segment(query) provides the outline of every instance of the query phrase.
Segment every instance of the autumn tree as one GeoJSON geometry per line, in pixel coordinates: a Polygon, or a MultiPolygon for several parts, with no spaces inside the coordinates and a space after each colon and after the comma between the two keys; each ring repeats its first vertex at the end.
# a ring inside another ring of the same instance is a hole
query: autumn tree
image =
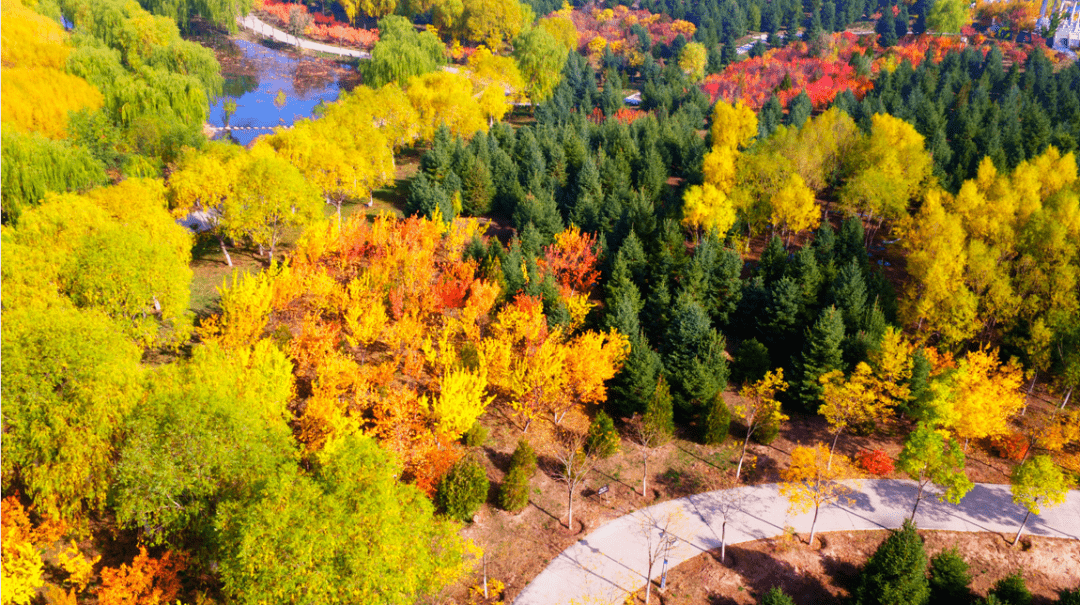
{"type": "Polygon", "coordinates": [[[654,508],[645,508],[638,512],[640,516],[638,531],[639,535],[644,538],[646,549],[646,587],[645,604],[650,602],[652,585],[653,569],[659,561],[666,559],[679,540],[678,533],[681,524],[676,512],[669,512],[665,514],[658,514],[654,508]]]}
{"type": "Polygon", "coordinates": [[[534,16],[530,7],[515,0],[462,0],[462,15],[459,30],[464,38],[485,44],[488,48],[498,50],[506,43],[514,39],[526,27],[531,26],[534,16]]]}
{"type": "Polygon", "coordinates": [[[734,414],[746,427],[746,434],[742,446],[736,476],[736,481],[740,477],[748,443],[755,431],[767,426],[778,425],[789,418],[780,411],[780,403],[776,398],[777,393],[782,392],[788,388],[788,384],[783,381],[783,369],[778,367],[775,371],[769,372],[762,379],[743,387],[739,393],[744,403],[734,406],[734,414]]]}
{"type": "Polygon", "coordinates": [[[841,481],[857,477],[857,472],[847,457],[839,456],[830,464],[829,451],[822,443],[812,446],[799,446],[793,449],[791,456],[792,460],[790,466],[781,472],[782,481],[779,492],[788,498],[792,511],[803,513],[813,510],[814,514],[810,530],[809,544],[813,544],[816,523],[821,506],[839,502],[848,502],[853,489],[841,481]]]}
{"type": "Polygon", "coordinates": [[[233,162],[240,153],[234,145],[211,142],[207,149],[198,152],[191,148],[185,149],[174,172],[170,175],[167,192],[172,212],[178,219],[197,211],[204,216],[210,227],[208,233],[217,239],[228,266],[232,267],[233,263],[225,241],[241,235],[233,231],[231,225],[223,214],[224,202],[230,196],[237,177],[233,162]]]}
{"type": "Polygon", "coordinates": [[[153,605],[174,600],[182,587],[178,576],[188,565],[188,557],[182,553],[168,551],[159,558],[150,557],[145,547],[140,546],[139,552],[130,564],[122,564],[117,568],[107,567],[101,570],[102,585],[95,590],[98,601],[104,605],[153,605]]]}
{"type": "Polygon", "coordinates": [[[852,428],[874,425],[881,425],[892,413],[887,401],[882,398],[882,384],[874,375],[869,365],[860,361],[850,377],[845,378],[842,371],[834,370],[823,375],[818,379],[821,383],[823,404],[818,408],[818,413],[826,419],[834,435],[830,449],[830,457],[835,451],[836,443],[843,432],[852,428]]]}
{"type": "Polygon", "coordinates": [[[524,81],[516,62],[510,57],[495,55],[485,47],[481,47],[468,58],[469,79],[473,82],[473,94],[480,94],[480,106],[488,119],[489,127],[501,119],[512,107],[511,103],[519,97],[524,87],[524,81]]]}
{"type": "Polygon", "coordinates": [[[1071,486],[1072,481],[1053,460],[1050,456],[1038,455],[1014,468],[1011,477],[1011,488],[1014,502],[1024,507],[1027,511],[1012,544],[1016,545],[1031,514],[1040,514],[1042,507],[1052,507],[1063,503],[1071,486]]]}
{"type": "Polygon", "coordinates": [[[705,46],[700,43],[692,42],[684,46],[678,57],[678,64],[680,69],[687,75],[691,82],[698,82],[704,77],[706,62],[706,51],[705,46]]]}
{"type": "Polygon", "coordinates": [[[413,77],[433,71],[446,62],[443,44],[435,34],[429,31],[417,32],[407,18],[395,15],[389,15],[379,20],[378,27],[380,35],[378,43],[373,47],[371,60],[364,63],[363,70],[366,85],[378,88],[392,82],[403,84],[413,77]]]}
{"type": "Polygon", "coordinates": [[[712,139],[712,149],[705,157],[702,169],[705,179],[702,185],[690,187],[684,195],[683,208],[683,223],[701,230],[713,230],[719,233],[725,233],[735,221],[735,208],[730,196],[735,184],[736,162],[740,148],[745,147],[757,133],[757,120],[752,109],[741,104],[731,105],[722,102],[715,105],[711,129],[712,139]]]}
{"type": "Polygon", "coordinates": [[[936,396],[930,405],[934,422],[952,430],[966,442],[972,439],[979,439],[1008,432],[1008,422],[1023,406],[1025,397],[1020,388],[1022,380],[1022,371],[1014,361],[1004,364],[999,361],[997,351],[981,349],[972,352],[960,361],[955,371],[942,378],[936,385],[936,396]]]}
{"type": "Polygon", "coordinates": [[[816,204],[813,191],[806,185],[801,176],[796,173],[792,173],[771,200],[772,210],[770,219],[774,227],[778,229],[787,236],[787,243],[790,243],[790,234],[817,228],[821,220],[821,212],[816,204]]]}
{"type": "Polygon", "coordinates": [[[965,456],[959,444],[953,439],[925,423],[921,423],[908,437],[897,461],[897,467],[911,479],[917,483],[918,489],[911,516],[912,521],[923,496],[925,488],[932,483],[944,490],[938,495],[940,501],[958,504],[965,494],[973,488],[973,484],[965,473],[965,456]]]}
{"type": "Polygon", "coordinates": [[[478,131],[487,131],[488,121],[480,102],[473,97],[473,85],[465,75],[443,71],[438,71],[418,76],[408,81],[407,92],[409,100],[416,109],[420,128],[420,138],[429,141],[433,139],[437,130],[444,125],[456,136],[470,137],[478,131]]]}
{"type": "Polygon", "coordinates": [[[268,262],[273,262],[277,245],[286,229],[310,225],[319,216],[322,203],[314,186],[307,182],[296,167],[261,144],[251,151],[237,167],[239,177],[231,195],[223,203],[224,214],[231,218],[230,223],[259,247],[260,253],[266,250],[268,262]]]}

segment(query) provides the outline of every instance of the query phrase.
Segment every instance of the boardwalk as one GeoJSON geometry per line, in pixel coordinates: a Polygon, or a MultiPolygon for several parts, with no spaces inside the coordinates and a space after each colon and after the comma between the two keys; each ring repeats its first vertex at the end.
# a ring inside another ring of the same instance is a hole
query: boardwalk
{"type": "Polygon", "coordinates": [[[304,39],[300,39],[290,34],[275,28],[252,15],[248,15],[242,18],[237,18],[237,24],[264,37],[309,50],[341,56],[345,56],[363,59],[371,59],[370,53],[363,51],[323,44],[304,39]]]}
{"type": "MultiPolygon", "coordinates": [[[[570,603],[622,603],[626,594],[644,587],[647,564],[644,532],[646,511],[651,520],[672,519],[672,533],[679,538],[667,556],[670,567],[720,546],[720,533],[724,510],[728,511],[727,540],[728,545],[778,536],[790,525],[800,532],[809,531],[812,513],[789,516],[787,501],[780,495],[776,483],[699,494],[667,502],[620,517],[600,527],[556,557],[518,596],[514,605],[558,605],[570,603]]],[[[981,532],[1003,532],[1011,538],[1019,527],[1026,511],[1013,503],[1008,485],[977,484],[958,506],[943,504],[931,496],[922,501],[915,520],[921,529],[981,532]]],[[[911,512],[915,493],[914,482],[897,480],[863,480],[851,507],[833,506],[822,509],[816,526],[819,532],[898,528],[911,512]]],[[[1031,516],[1024,533],[1080,540],[1080,491],[1071,491],[1065,503],[1031,516]]],[[[653,568],[654,578],[660,576],[660,565],[653,568]]]]}

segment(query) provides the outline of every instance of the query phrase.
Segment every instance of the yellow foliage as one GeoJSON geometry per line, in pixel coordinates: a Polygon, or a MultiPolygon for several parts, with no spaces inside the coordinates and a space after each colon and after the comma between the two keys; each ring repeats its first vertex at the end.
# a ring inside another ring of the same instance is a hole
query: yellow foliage
{"type": "Polygon", "coordinates": [[[782,188],[771,199],[772,210],[771,219],[773,225],[781,227],[786,231],[798,232],[817,228],[821,220],[821,211],[816,205],[814,193],[798,173],[791,173],[782,188]]]}
{"type": "Polygon", "coordinates": [[[472,96],[473,84],[463,75],[439,70],[410,79],[406,92],[410,102],[418,113],[420,139],[431,141],[440,126],[447,126],[452,134],[468,138],[478,131],[487,132],[488,122],[479,101],[472,96]]]}
{"type": "Polygon", "coordinates": [[[712,230],[722,236],[729,230],[736,220],[736,214],[735,207],[731,199],[720,189],[707,182],[703,185],[690,187],[685,192],[683,202],[683,224],[708,230],[712,230]]]}
{"type": "Polygon", "coordinates": [[[841,370],[835,370],[820,376],[823,403],[818,412],[825,418],[836,434],[855,426],[878,425],[889,417],[892,402],[891,398],[881,397],[885,386],[874,375],[868,363],[860,362],[847,380],[841,370]]]}
{"type": "Polygon", "coordinates": [[[57,560],[61,568],[69,574],[67,581],[76,593],[83,592],[94,575],[93,566],[101,559],[101,555],[91,558],[83,555],[76,542],[72,540],[67,548],[57,555],[57,560]]]}
{"type": "Polygon", "coordinates": [[[4,605],[12,604],[25,605],[31,601],[39,588],[44,584],[42,556],[39,549],[34,543],[37,537],[25,510],[15,497],[10,496],[0,501],[0,510],[2,510],[2,525],[0,525],[0,575],[0,602],[4,605]]]}
{"type": "Polygon", "coordinates": [[[830,450],[820,443],[812,446],[799,446],[792,449],[790,466],[781,472],[782,481],[779,492],[789,499],[791,511],[798,513],[803,513],[820,508],[820,506],[835,502],[850,503],[849,495],[854,491],[851,486],[839,481],[857,478],[858,472],[847,457],[842,455],[834,455],[830,464],[830,450]]]}
{"type": "Polygon", "coordinates": [[[893,406],[906,401],[910,394],[910,388],[906,385],[913,371],[913,361],[912,354],[914,347],[906,338],[901,331],[893,326],[888,326],[883,334],[882,341],[878,348],[871,352],[871,363],[880,380],[884,393],[893,399],[893,406]]]}
{"type": "Polygon", "coordinates": [[[1008,433],[1008,422],[1024,405],[1024,395],[1019,389],[1022,382],[1022,369],[1014,360],[1002,365],[998,360],[996,350],[978,350],[970,353],[958,365],[956,370],[935,385],[935,398],[931,403],[932,413],[936,423],[952,430],[963,440],[976,439],[1008,433]]]}
{"type": "MultiPolygon", "coordinates": [[[[429,402],[436,421],[436,428],[438,432],[452,439],[457,439],[474,424],[495,397],[484,394],[487,380],[483,373],[475,373],[465,369],[455,369],[444,372],[440,384],[439,395],[429,402]]],[[[422,405],[429,405],[427,399],[422,399],[422,405]]]]}
{"type": "Polygon", "coordinates": [[[733,150],[747,145],[758,134],[758,124],[756,115],[752,109],[738,101],[734,106],[720,101],[714,108],[711,131],[713,147],[721,147],[733,150]]]}

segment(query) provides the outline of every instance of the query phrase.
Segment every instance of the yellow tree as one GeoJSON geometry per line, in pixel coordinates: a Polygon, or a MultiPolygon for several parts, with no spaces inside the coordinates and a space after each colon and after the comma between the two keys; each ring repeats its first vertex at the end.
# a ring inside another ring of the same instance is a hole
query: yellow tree
{"type": "Polygon", "coordinates": [[[678,63],[679,67],[689,78],[691,82],[698,82],[703,78],[707,61],[707,53],[704,45],[697,42],[689,42],[681,51],[678,58],[678,63]]]}
{"type": "Polygon", "coordinates": [[[942,201],[948,198],[948,193],[935,189],[927,192],[924,201],[905,242],[908,253],[907,266],[910,278],[902,305],[903,315],[920,330],[936,333],[949,345],[955,345],[974,335],[978,300],[965,284],[966,252],[966,234],[960,219],[946,211],[942,201]]]}
{"type": "Polygon", "coordinates": [[[702,230],[714,230],[722,235],[735,221],[735,207],[730,196],[735,185],[736,165],[740,148],[748,144],[757,133],[757,119],[752,109],[741,104],[731,105],[721,102],[714,107],[712,128],[712,149],[706,156],[703,163],[704,185],[689,187],[684,195],[683,224],[702,230]]]}
{"type": "Polygon", "coordinates": [[[465,75],[443,71],[437,71],[412,78],[406,91],[410,102],[416,110],[420,127],[419,138],[428,141],[433,140],[435,132],[443,125],[447,126],[453,135],[471,137],[476,131],[487,131],[488,122],[479,101],[473,97],[473,85],[465,75]]]}
{"type": "Polygon", "coordinates": [[[1020,389],[1022,381],[1022,368],[1014,361],[1004,364],[999,361],[997,350],[980,349],[972,352],[960,361],[956,370],[942,379],[937,386],[934,400],[931,404],[933,418],[936,423],[952,430],[967,443],[971,439],[979,439],[1008,432],[1008,422],[1024,405],[1025,396],[1020,389]]]}
{"type": "Polygon", "coordinates": [[[773,372],[769,372],[761,380],[745,386],[741,389],[739,394],[743,399],[743,403],[735,406],[732,414],[746,426],[746,434],[742,445],[739,462],[737,469],[736,480],[740,477],[749,441],[754,432],[763,427],[776,425],[789,418],[780,411],[780,403],[776,398],[777,393],[785,391],[789,385],[783,380],[783,371],[780,367],[773,372]]]}
{"type": "Polygon", "coordinates": [[[565,358],[569,406],[564,409],[553,409],[556,424],[560,423],[570,409],[584,405],[601,403],[606,400],[606,381],[610,380],[622,367],[625,360],[629,353],[629,339],[613,329],[606,333],[590,331],[583,333],[566,343],[567,352],[565,358]]]}
{"type": "Polygon", "coordinates": [[[843,371],[835,370],[822,375],[819,379],[822,385],[822,398],[824,402],[818,412],[826,419],[834,434],[830,451],[830,463],[839,437],[845,430],[854,427],[880,423],[890,416],[890,400],[881,397],[882,386],[867,363],[859,362],[850,378],[845,379],[843,371]]]}
{"type": "Polygon", "coordinates": [[[901,406],[910,398],[910,388],[906,385],[912,374],[914,362],[912,356],[913,346],[906,338],[900,330],[893,326],[888,326],[883,334],[881,343],[878,348],[871,352],[870,359],[871,365],[879,379],[882,388],[881,395],[892,399],[892,403],[886,404],[892,407],[901,406]]]}
{"type": "Polygon", "coordinates": [[[815,202],[814,192],[808,187],[802,177],[797,173],[791,173],[787,180],[777,193],[771,199],[772,212],[771,218],[774,228],[779,227],[790,243],[790,235],[809,229],[815,229],[821,222],[821,212],[815,202]]]}
{"type": "Polygon", "coordinates": [[[850,503],[849,495],[853,492],[852,486],[841,481],[858,478],[858,473],[847,457],[839,456],[830,464],[830,452],[824,445],[818,444],[813,446],[799,446],[793,449],[791,456],[792,460],[790,466],[780,473],[783,481],[780,486],[780,493],[788,498],[791,511],[798,513],[814,512],[808,543],[812,545],[819,512],[822,506],[838,502],[850,503]]]}
{"type": "Polygon", "coordinates": [[[462,0],[463,8],[463,25],[462,29],[465,38],[482,43],[493,49],[498,49],[518,35],[524,28],[532,23],[534,15],[531,8],[515,0],[462,0]]]}
{"type": "Polygon", "coordinates": [[[479,95],[479,102],[483,112],[488,119],[489,126],[503,117],[511,107],[511,103],[519,98],[524,85],[521,73],[515,61],[510,57],[497,56],[485,47],[479,47],[468,60],[469,77],[473,84],[474,96],[479,95]]]}

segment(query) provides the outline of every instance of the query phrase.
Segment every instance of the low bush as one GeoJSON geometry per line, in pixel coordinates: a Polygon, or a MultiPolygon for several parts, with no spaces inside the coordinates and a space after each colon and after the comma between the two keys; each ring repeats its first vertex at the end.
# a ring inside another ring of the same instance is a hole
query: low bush
{"type": "Polygon", "coordinates": [[[1009,460],[1018,462],[1023,459],[1030,445],[1029,439],[1024,435],[1020,433],[1012,433],[1014,434],[994,436],[991,440],[991,445],[995,453],[1000,457],[1009,460]]]}
{"type": "Polygon", "coordinates": [[[489,433],[488,429],[477,421],[463,434],[463,441],[466,446],[471,447],[478,447],[482,446],[486,443],[489,433]]]}
{"type": "Polygon", "coordinates": [[[586,444],[586,450],[601,458],[608,458],[618,452],[620,444],[619,434],[612,419],[608,414],[601,410],[595,416],[589,427],[586,444]]]}
{"type": "Polygon", "coordinates": [[[969,566],[959,554],[956,548],[940,551],[932,557],[930,563],[930,576],[929,581],[932,605],[951,605],[955,603],[965,603],[971,600],[969,585],[972,578],[968,572],[969,566]]]}
{"type": "Polygon", "coordinates": [[[880,476],[888,476],[894,472],[894,461],[882,450],[862,450],[856,454],[855,458],[860,468],[872,474],[880,476]]]}
{"type": "Polygon", "coordinates": [[[725,400],[721,392],[717,394],[712,401],[706,417],[702,439],[705,444],[710,445],[718,445],[723,443],[726,439],[730,431],[731,413],[725,400]]]}
{"type": "Polygon", "coordinates": [[[483,503],[486,501],[490,485],[484,467],[471,456],[466,456],[457,462],[443,478],[437,487],[436,502],[449,518],[465,522],[469,522],[483,503]]]}
{"type": "Polygon", "coordinates": [[[1009,605],[1030,605],[1032,601],[1032,594],[1027,588],[1021,572],[1016,571],[997,582],[991,590],[989,594],[995,597],[1000,601],[1009,605]]]}

